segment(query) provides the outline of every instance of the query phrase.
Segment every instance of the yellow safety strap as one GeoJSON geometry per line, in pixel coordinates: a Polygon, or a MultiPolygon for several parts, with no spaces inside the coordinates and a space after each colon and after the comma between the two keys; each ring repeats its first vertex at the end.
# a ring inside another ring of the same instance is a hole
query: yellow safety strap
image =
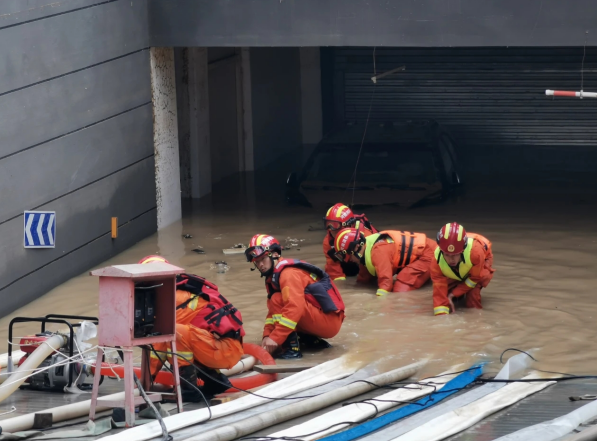
{"type": "Polygon", "coordinates": [[[365,238],[366,245],[365,254],[365,264],[368,271],[372,276],[376,277],[376,271],[374,266],[372,262],[372,258],[371,253],[373,246],[377,241],[379,239],[380,233],[376,233],[378,234],[373,234],[365,238]]]}

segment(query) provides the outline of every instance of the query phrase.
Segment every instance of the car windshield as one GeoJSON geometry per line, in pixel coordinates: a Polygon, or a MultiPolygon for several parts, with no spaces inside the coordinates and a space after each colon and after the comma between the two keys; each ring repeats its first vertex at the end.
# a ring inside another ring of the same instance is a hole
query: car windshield
{"type": "MultiPolygon", "coordinates": [[[[357,171],[357,185],[379,183],[405,185],[426,183],[430,184],[438,180],[432,152],[427,143],[418,143],[414,143],[378,144],[373,143],[364,145],[357,171]]],[[[310,181],[317,181],[348,185],[354,172],[360,144],[323,144],[312,158],[308,167],[305,178],[310,181]]]]}

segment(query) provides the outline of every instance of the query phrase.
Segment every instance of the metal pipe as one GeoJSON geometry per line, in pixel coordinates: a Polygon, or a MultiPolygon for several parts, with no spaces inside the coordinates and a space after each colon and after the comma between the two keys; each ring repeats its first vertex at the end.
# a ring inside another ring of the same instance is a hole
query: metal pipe
{"type": "Polygon", "coordinates": [[[597,98],[597,92],[573,91],[564,91],[550,90],[546,90],[545,93],[548,96],[574,97],[585,98],[597,98]]]}

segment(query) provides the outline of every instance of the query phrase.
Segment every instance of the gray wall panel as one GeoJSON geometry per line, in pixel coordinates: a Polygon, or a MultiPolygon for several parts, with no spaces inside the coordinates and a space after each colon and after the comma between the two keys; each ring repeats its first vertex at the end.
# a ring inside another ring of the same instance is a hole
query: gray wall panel
{"type": "Polygon", "coordinates": [[[0,223],[59,197],[66,193],[71,192],[153,154],[153,136],[151,123],[152,113],[151,105],[149,104],[72,134],[6,158],[0,162],[0,194],[5,195],[0,213],[0,223]],[[47,185],[48,177],[52,178],[52,185],[47,185]]]}
{"type": "MultiPolygon", "coordinates": [[[[156,203],[155,186],[146,184],[154,182],[154,161],[151,157],[104,179],[43,206],[39,209],[56,211],[56,249],[31,250],[23,248],[23,216],[19,217],[0,225],[0,255],[5,256],[4,260],[0,262],[0,289],[14,280],[39,268],[110,231],[110,217],[118,217],[120,225],[155,207],[156,203]]],[[[86,268],[80,267],[79,271],[86,268]]]]}
{"type": "Polygon", "coordinates": [[[4,197],[0,210],[0,315],[4,315],[44,294],[57,285],[120,252],[155,231],[157,227],[155,177],[149,53],[147,2],[142,0],[0,0],[0,177],[0,192],[4,197]],[[23,249],[23,213],[25,209],[55,210],[57,214],[56,249],[23,249]],[[117,216],[121,227],[116,241],[110,238],[110,219],[117,216]]]}
{"type": "Polygon", "coordinates": [[[143,1],[132,2],[123,0],[98,7],[88,8],[22,25],[0,30],[0,60],[0,94],[12,90],[80,69],[145,48],[147,43],[146,27],[147,15],[147,4],[143,1]]]}
{"type": "Polygon", "coordinates": [[[54,0],[0,0],[0,28],[12,25],[17,25],[27,21],[34,20],[63,13],[77,9],[97,5],[107,0],[65,0],[58,2],[54,0]]]}
{"type": "Polygon", "coordinates": [[[101,65],[8,94],[0,97],[0,132],[2,136],[0,147],[0,158],[56,137],[61,136],[150,101],[149,51],[142,51],[101,65]]]}
{"type": "Polygon", "coordinates": [[[575,46],[582,44],[585,30],[594,36],[597,29],[597,10],[594,0],[420,0],[414,1],[382,0],[177,0],[149,0],[150,42],[152,46],[401,46],[575,46]]]}
{"type": "Polygon", "coordinates": [[[72,277],[79,275],[88,269],[109,258],[125,250],[139,241],[155,232],[157,227],[156,210],[152,209],[119,228],[119,237],[113,240],[108,232],[97,238],[83,247],[66,254],[42,267],[32,272],[27,276],[16,280],[10,285],[0,290],[0,316],[4,316],[44,294],[59,284],[72,277]]]}
{"type": "Polygon", "coordinates": [[[294,151],[302,144],[301,110],[300,67],[299,48],[252,48],[250,53],[251,61],[253,128],[254,160],[255,169],[262,168],[284,154],[294,151]]]}

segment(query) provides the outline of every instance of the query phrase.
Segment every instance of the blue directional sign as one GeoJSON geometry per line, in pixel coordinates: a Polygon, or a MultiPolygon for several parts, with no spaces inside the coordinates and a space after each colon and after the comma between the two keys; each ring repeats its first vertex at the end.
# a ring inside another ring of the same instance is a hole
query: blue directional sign
{"type": "Polygon", "coordinates": [[[55,246],[56,231],[55,212],[53,211],[24,211],[24,248],[54,248],[55,246]]]}

